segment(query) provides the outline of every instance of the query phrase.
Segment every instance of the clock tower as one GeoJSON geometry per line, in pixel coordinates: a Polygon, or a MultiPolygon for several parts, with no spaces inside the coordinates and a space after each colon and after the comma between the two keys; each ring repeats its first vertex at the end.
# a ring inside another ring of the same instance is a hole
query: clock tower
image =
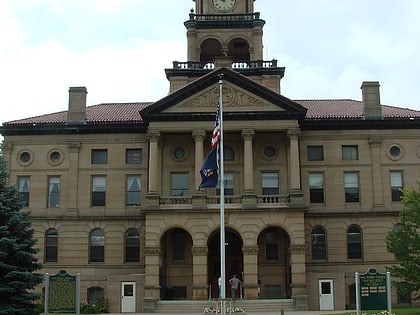
{"type": "Polygon", "coordinates": [[[280,81],[284,74],[284,67],[277,67],[277,60],[264,61],[263,54],[263,28],[266,22],[260,18],[260,12],[254,12],[254,0],[194,0],[196,8],[191,10],[188,20],[184,22],[187,32],[187,55],[188,60],[184,62],[174,61],[173,68],[164,70],[170,83],[170,92],[176,90],[217,67],[229,67],[255,80],[280,94],[280,81]]]}

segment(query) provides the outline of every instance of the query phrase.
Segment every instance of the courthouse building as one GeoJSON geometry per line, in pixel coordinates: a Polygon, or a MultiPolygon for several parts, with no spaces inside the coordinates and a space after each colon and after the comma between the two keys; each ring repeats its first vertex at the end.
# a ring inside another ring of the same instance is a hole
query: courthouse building
{"type": "MultiPolygon", "coordinates": [[[[210,146],[221,82],[222,88],[224,131],[224,175],[226,279],[236,273],[243,282],[242,294],[244,299],[292,299],[296,309],[344,309],[355,305],[355,272],[365,273],[370,267],[384,273],[388,265],[395,263],[394,256],[386,251],[385,237],[399,222],[401,187],[415,188],[420,178],[420,111],[380,104],[379,81],[361,82],[360,100],[340,99],[293,100],[282,94],[281,83],[286,69],[275,60],[263,60],[263,29],[265,22],[254,8],[254,0],[197,0],[185,24],[187,34],[187,62],[176,61],[165,71],[170,91],[167,96],[153,103],[104,103],[88,106],[87,87],[69,87],[69,110],[4,123],[0,130],[4,137],[3,154],[7,161],[11,184],[16,184],[26,203],[25,210],[30,210],[43,273],[54,274],[63,269],[74,275],[80,272],[82,299],[107,298],[112,312],[153,311],[162,299],[205,300],[218,296],[217,278],[220,272],[220,187],[198,190],[201,179],[199,172],[210,146]]],[[[392,290],[393,304],[408,302],[408,298],[392,290]]],[[[44,101],[36,98],[34,105],[44,101]]]]}

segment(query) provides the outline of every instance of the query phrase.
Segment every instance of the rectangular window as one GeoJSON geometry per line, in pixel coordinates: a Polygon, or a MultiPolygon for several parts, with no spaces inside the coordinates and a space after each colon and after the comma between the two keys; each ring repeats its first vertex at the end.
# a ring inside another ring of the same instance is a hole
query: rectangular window
{"type": "Polygon", "coordinates": [[[324,159],[324,155],[323,146],[307,146],[307,157],[308,161],[323,161],[324,159]]]}
{"type": "Polygon", "coordinates": [[[23,206],[25,207],[29,206],[29,202],[30,186],[30,177],[28,176],[19,176],[18,179],[18,190],[20,197],[23,202],[23,206]]]}
{"type": "Polygon", "coordinates": [[[172,186],[171,191],[171,195],[174,196],[187,196],[188,190],[188,173],[172,173],[171,176],[171,184],[172,186]]]}
{"type": "Polygon", "coordinates": [[[106,194],[106,177],[104,176],[92,176],[92,184],[91,201],[91,205],[94,206],[105,206],[106,194]]]}
{"type": "Polygon", "coordinates": [[[342,148],[342,159],[345,160],[358,160],[358,147],[354,145],[343,145],[342,148]]]}
{"type": "Polygon", "coordinates": [[[391,171],[390,174],[391,193],[392,197],[392,201],[401,201],[402,193],[401,189],[403,188],[403,184],[402,179],[403,181],[403,176],[402,171],[391,171]]]}
{"type": "Polygon", "coordinates": [[[134,175],[129,175],[131,176],[127,176],[127,182],[126,201],[126,205],[129,206],[139,206],[140,204],[141,190],[141,180],[140,176],[134,175]]]}
{"type": "Polygon", "coordinates": [[[107,150],[105,149],[93,149],[91,152],[91,164],[107,164],[107,150]]]}
{"type": "Polygon", "coordinates": [[[60,198],[61,184],[61,180],[60,176],[49,176],[48,179],[48,207],[59,207],[60,205],[60,198]]]}
{"type": "Polygon", "coordinates": [[[262,175],[262,194],[265,195],[278,195],[279,193],[279,188],[278,173],[276,172],[263,172],[262,175]]]}
{"type": "Polygon", "coordinates": [[[141,164],[142,162],[142,149],[126,149],[126,164],[141,164]]]}
{"type": "Polygon", "coordinates": [[[345,172],[344,175],[345,200],[347,202],[359,202],[360,197],[359,194],[359,177],[357,172],[345,172]]]}
{"type": "MultiPolygon", "coordinates": [[[[234,177],[233,173],[225,173],[224,176],[224,195],[227,195],[232,196],[234,192],[233,186],[234,187],[233,183],[233,179],[234,177]]],[[[220,178],[219,176],[219,181],[217,186],[216,189],[216,194],[219,195],[220,195],[220,178]]]]}
{"type": "Polygon", "coordinates": [[[312,203],[324,203],[324,177],[323,173],[310,173],[309,176],[310,199],[311,204],[312,203]]]}

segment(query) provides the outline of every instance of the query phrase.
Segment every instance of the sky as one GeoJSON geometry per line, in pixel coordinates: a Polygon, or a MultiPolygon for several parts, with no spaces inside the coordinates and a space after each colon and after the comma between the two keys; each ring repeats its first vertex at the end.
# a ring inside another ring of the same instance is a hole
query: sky
{"type": "MultiPolygon", "coordinates": [[[[156,101],[168,94],[169,85],[163,69],[172,67],[172,61],[187,61],[187,39],[184,25],[195,2],[191,0],[0,0],[0,123],[30,117],[68,110],[68,89],[72,86],[86,86],[88,91],[88,105],[117,102],[143,102],[156,101]]],[[[420,110],[419,90],[420,86],[420,0],[255,0],[255,9],[266,22],[264,29],[264,60],[278,59],[278,65],[287,68],[281,84],[281,93],[291,99],[362,99],[360,87],[363,81],[380,81],[381,104],[420,110]]]]}

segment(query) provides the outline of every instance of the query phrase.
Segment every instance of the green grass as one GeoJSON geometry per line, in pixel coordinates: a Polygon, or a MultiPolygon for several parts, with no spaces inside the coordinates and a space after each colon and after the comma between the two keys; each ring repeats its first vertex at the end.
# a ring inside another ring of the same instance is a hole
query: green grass
{"type": "MultiPolygon", "coordinates": [[[[397,307],[399,308],[394,308],[392,309],[392,313],[396,315],[419,315],[420,313],[420,307],[397,307]]],[[[380,315],[382,310],[380,311],[363,311],[359,313],[365,315],[363,314],[371,315],[375,314],[380,315]]],[[[341,313],[327,314],[330,315],[356,315],[356,312],[343,312],[345,313],[341,313]]]]}

